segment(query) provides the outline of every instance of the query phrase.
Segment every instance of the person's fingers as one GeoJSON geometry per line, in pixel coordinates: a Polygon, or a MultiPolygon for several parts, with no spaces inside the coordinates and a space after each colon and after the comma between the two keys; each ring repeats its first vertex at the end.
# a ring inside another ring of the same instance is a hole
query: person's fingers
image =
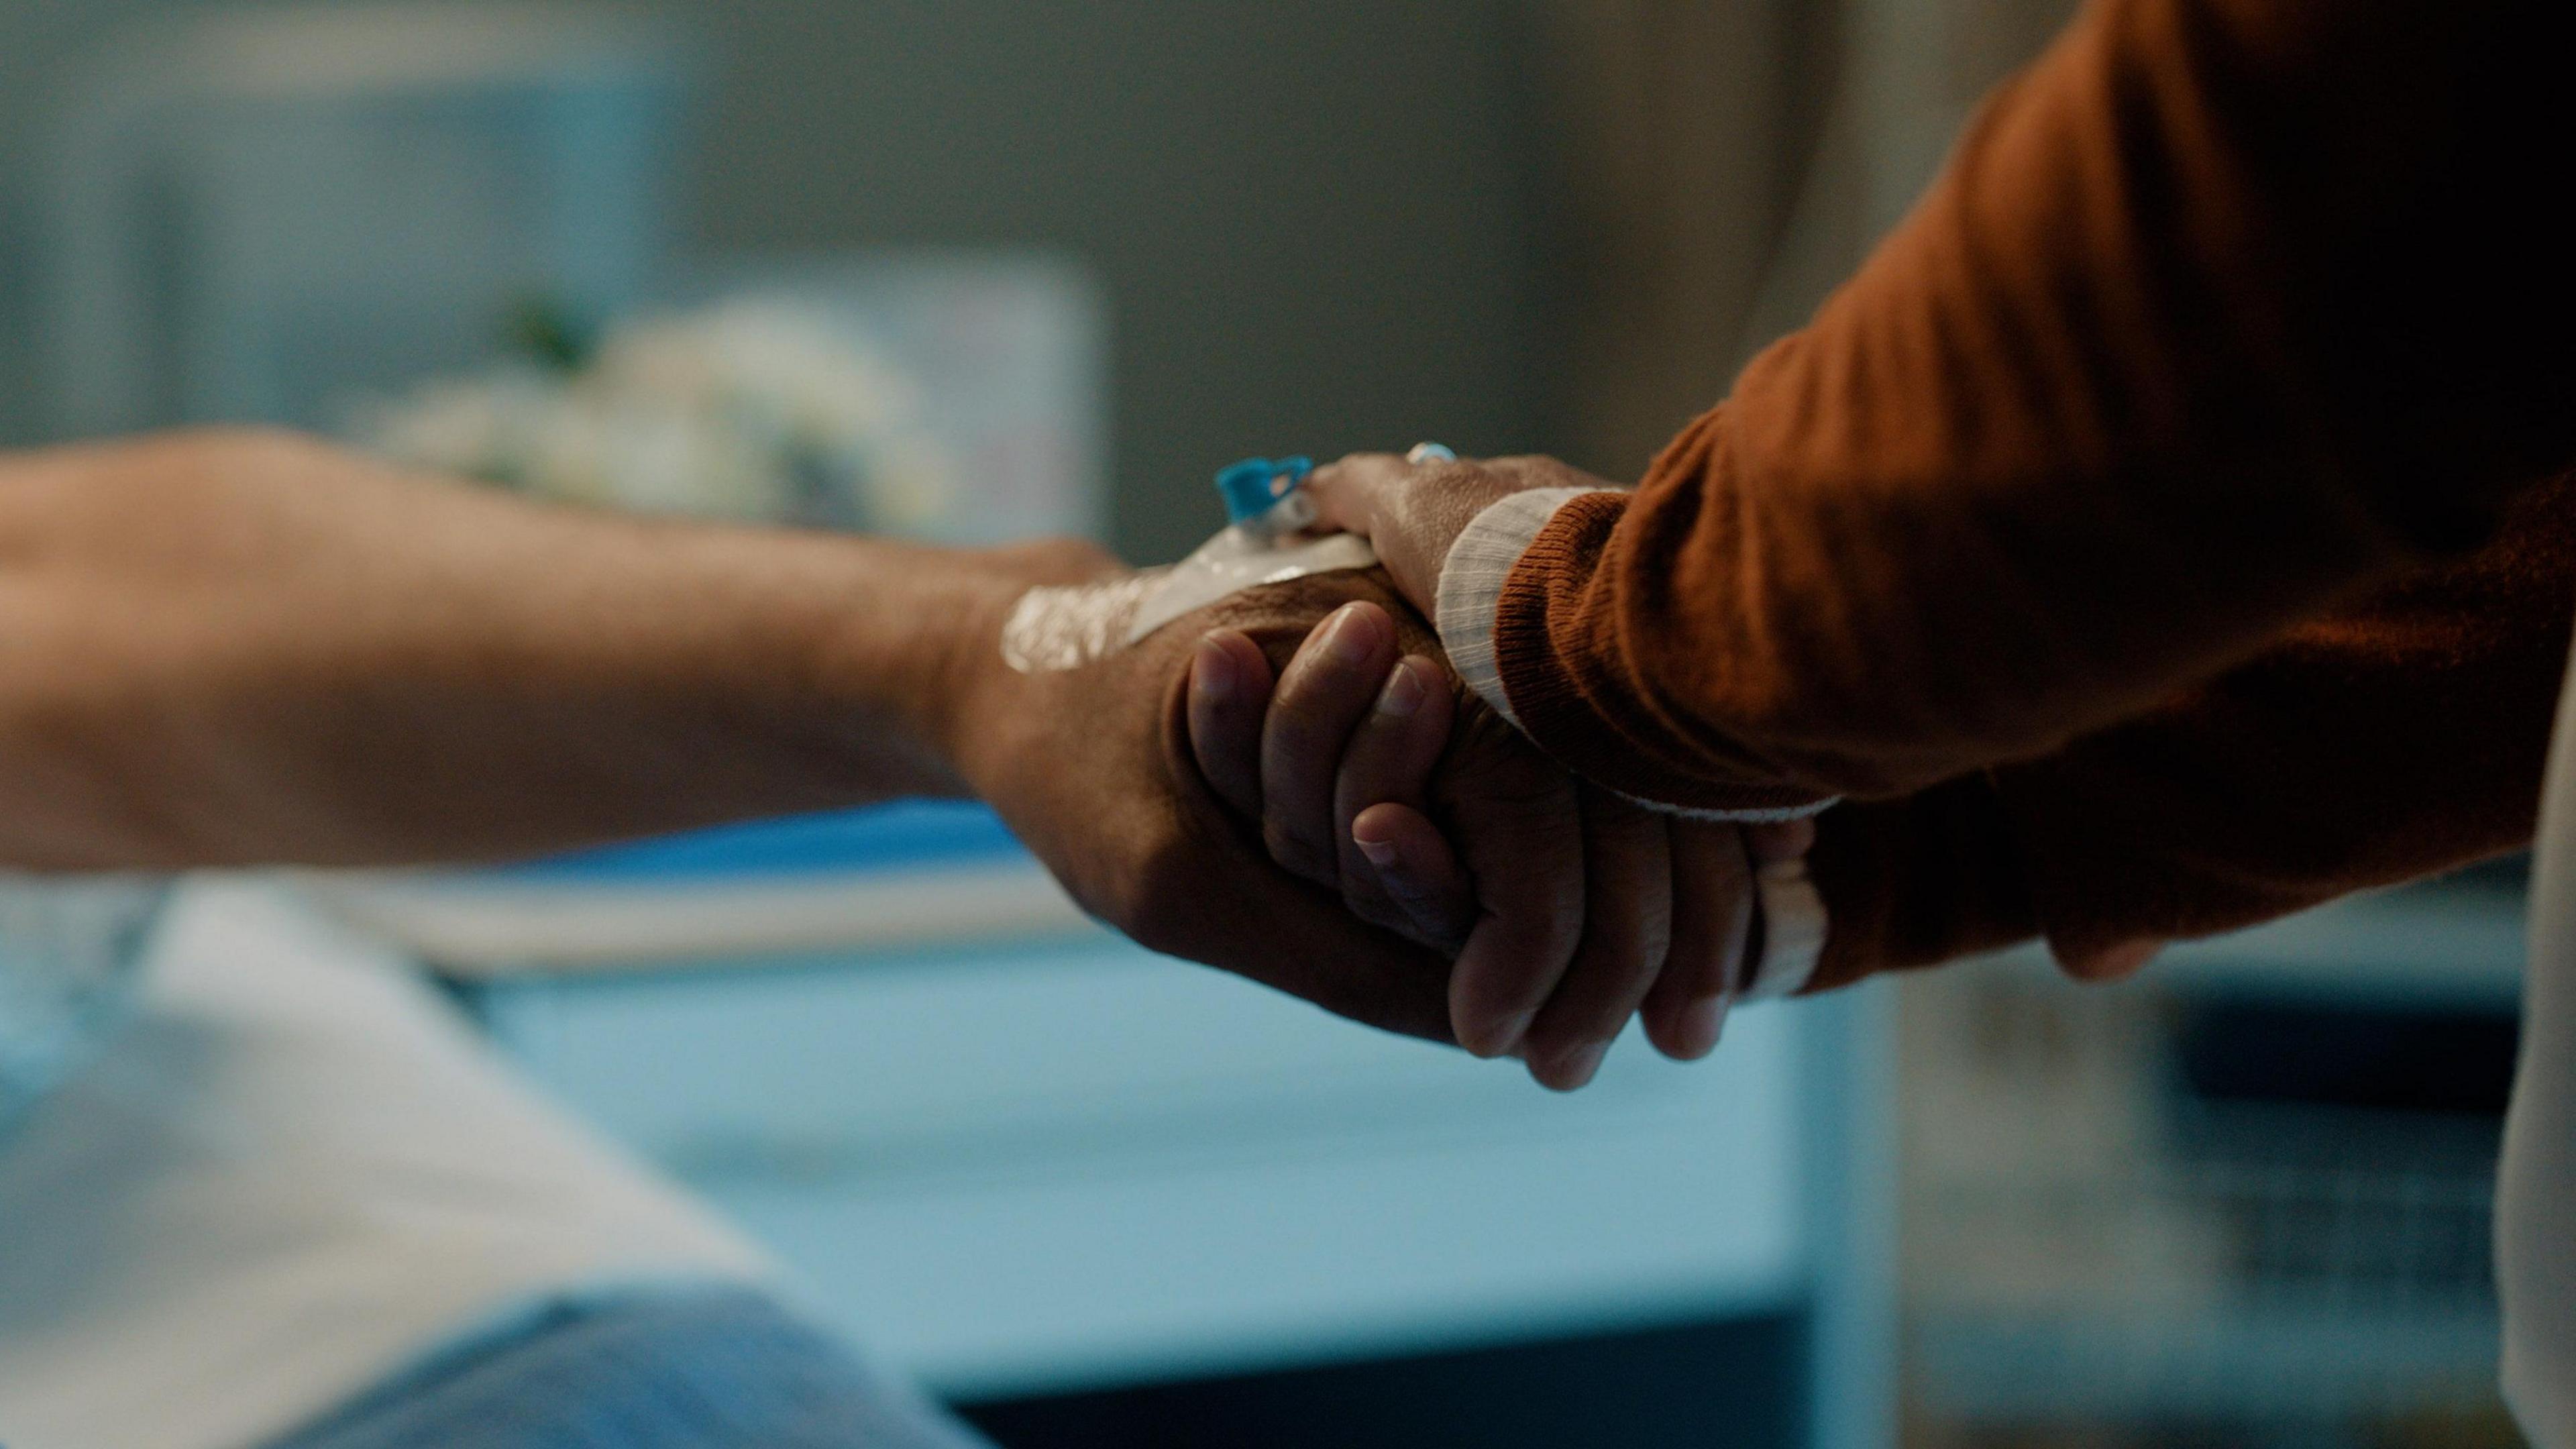
{"type": "Polygon", "coordinates": [[[1458,1043],[1481,1057],[1514,1054],[1568,967],[1582,936],[1586,902],[1581,811],[1572,781],[1544,758],[1530,752],[1510,754],[1484,768],[1449,801],[1447,812],[1473,883],[1478,911],[1450,978],[1451,1024],[1458,1043]]]}
{"type": "Polygon", "coordinates": [[[1368,536],[1379,559],[1404,597],[1426,615],[1434,611],[1439,573],[1457,536],[1484,507],[1515,488],[1470,460],[1429,461],[1417,465],[1389,454],[1356,455],[1317,470],[1305,484],[1315,498],[1320,522],[1368,536]]]}
{"type": "Polygon", "coordinates": [[[1261,753],[1262,834],[1273,859],[1284,868],[1322,884],[1339,888],[1342,853],[1335,826],[1334,782],[1346,744],[1387,679],[1395,657],[1396,635],[1392,618],[1377,604],[1356,601],[1337,610],[1308,638],[1280,676],[1263,730],[1261,753]]]}
{"type": "Polygon", "coordinates": [[[1202,848],[1148,873],[1111,918],[1149,949],[1213,964],[1313,1002],[1326,1010],[1385,1029],[1442,1041],[1454,1040],[1446,1007],[1450,963],[1445,955],[1353,918],[1335,895],[1276,868],[1253,843],[1232,832],[1203,837],[1202,848]]]}
{"type": "Polygon", "coordinates": [[[1197,638],[1193,630],[1114,656],[1096,669],[1013,677],[1017,686],[1003,699],[1014,715],[1050,721],[1053,748],[997,751],[979,784],[1083,908],[1154,951],[1214,964],[1380,1028],[1449,1041],[1449,958],[1352,917],[1337,895],[1280,869],[1211,789],[1197,765],[1188,735],[1187,670],[1197,638]],[[1150,716],[1151,734],[1140,740],[1134,728],[1103,729],[1099,721],[1150,716]]]}
{"type": "Polygon", "coordinates": [[[1193,655],[1187,705],[1192,751],[1203,777],[1220,800],[1247,821],[1259,822],[1262,813],[1261,744],[1273,679],[1266,656],[1255,642],[1237,630],[1223,629],[1210,632],[1199,642],[1193,655]]]}
{"type": "Polygon", "coordinates": [[[1354,454],[1314,469],[1303,485],[1316,504],[1319,525],[1367,537],[1373,536],[1389,491],[1402,486],[1410,467],[1402,458],[1388,454],[1354,454]]]}
{"type": "Polygon", "coordinates": [[[1656,1049],[1677,1060],[1698,1060],[1714,1049],[1733,998],[1745,985],[1749,944],[1758,904],[1748,850],[1750,833],[1719,822],[1673,821],[1669,830],[1674,898],[1674,927],[1666,966],[1642,1008],[1643,1028],[1656,1049]]]}
{"type": "Polygon", "coordinates": [[[1405,932],[1413,929],[1412,913],[1394,900],[1363,851],[1352,829],[1359,814],[1373,805],[1394,804],[1424,809],[1430,777],[1447,747],[1454,701],[1437,666],[1430,659],[1413,655],[1398,662],[1379,691],[1373,705],[1348,738],[1334,786],[1334,839],[1340,854],[1339,875],[1349,906],[1365,919],[1405,932]]]}
{"type": "Polygon", "coordinates": [[[1473,880],[1435,824],[1422,811],[1403,804],[1382,803],[1359,812],[1351,831],[1365,862],[1389,898],[1406,916],[1411,937],[1452,953],[1462,948],[1477,919],[1473,880]]]}
{"type": "Polygon", "coordinates": [[[1533,1076],[1553,1090],[1574,1090],[1591,1081],[1613,1042],[1650,992],[1666,962],[1673,922],[1672,869],[1665,819],[1605,790],[1584,787],[1580,794],[1586,881],[1584,932],[1574,960],[1531,1028],[1522,1050],[1533,1076]]]}
{"type": "Polygon", "coordinates": [[[1757,865],[1801,858],[1813,848],[1817,833],[1817,821],[1811,816],[1785,822],[1751,824],[1744,827],[1744,841],[1757,865]]]}

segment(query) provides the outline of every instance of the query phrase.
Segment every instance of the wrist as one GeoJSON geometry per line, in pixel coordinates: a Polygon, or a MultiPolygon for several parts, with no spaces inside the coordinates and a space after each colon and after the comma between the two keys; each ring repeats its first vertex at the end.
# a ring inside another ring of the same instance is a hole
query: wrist
{"type": "Polygon", "coordinates": [[[1434,583],[1432,618],[1452,666],[1464,683],[1516,729],[1520,724],[1503,684],[1495,630],[1497,611],[1509,576],[1534,537],[1544,529],[1564,503],[1598,490],[1581,487],[1549,487],[1502,493],[1476,511],[1453,533],[1434,583]]]}
{"type": "Polygon", "coordinates": [[[1029,725],[1031,680],[1008,665],[1000,642],[1006,620],[1030,588],[1083,581],[1120,565],[1096,546],[1078,541],[1048,541],[996,549],[937,551],[925,567],[906,571],[910,584],[900,599],[888,600],[879,629],[890,630],[903,659],[879,685],[888,712],[925,760],[934,764],[949,794],[989,794],[998,772],[1019,752],[1012,736],[1029,725]]]}
{"type": "Polygon", "coordinates": [[[933,655],[919,690],[919,733],[925,747],[958,783],[958,793],[984,795],[990,792],[994,760],[1010,748],[999,736],[1021,715],[1009,698],[1020,679],[1004,663],[999,640],[1005,619],[1030,583],[997,566],[989,556],[977,556],[959,574],[941,605],[940,621],[926,636],[933,655]]]}

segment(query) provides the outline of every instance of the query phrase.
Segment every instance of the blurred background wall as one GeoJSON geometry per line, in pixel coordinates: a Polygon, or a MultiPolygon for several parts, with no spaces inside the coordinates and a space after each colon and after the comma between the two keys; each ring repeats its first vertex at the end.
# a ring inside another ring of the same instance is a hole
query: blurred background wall
{"type": "MultiPolygon", "coordinates": [[[[1632,476],[1672,428],[1715,398],[1751,346],[1796,322],[1920,183],[1969,97],[2035,46],[2068,7],[2064,0],[1428,0],[1394,7],[1346,0],[1219,6],[1172,0],[723,0],[647,0],[634,9],[681,23],[704,59],[705,104],[685,172],[689,242],[712,252],[781,252],[883,246],[1047,248],[1091,267],[1110,297],[1113,542],[1140,561],[1182,552],[1209,521],[1199,490],[1212,466],[1246,452],[1400,446],[1429,435],[1481,452],[1549,448],[1614,476],[1632,476]]],[[[0,442],[38,438],[27,278],[39,114],[68,65],[127,24],[210,0],[20,0],[0,9],[0,442]]]]}
{"type": "MultiPolygon", "coordinates": [[[[709,89],[688,177],[691,241],[719,251],[785,251],[881,245],[1050,247],[1090,264],[1111,298],[1115,542],[1137,558],[1176,556],[1209,528],[1203,490],[1211,469],[1240,454],[1401,445],[1434,434],[1480,450],[1525,449],[1539,443],[1541,298],[1524,16],[1509,0],[1208,5],[1178,0],[661,0],[638,9],[680,20],[702,47],[709,89]]],[[[30,152],[47,86],[69,61],[140,15],[205,5],[202,0],[15,0],[0,9],[0,437],[31,438],[27,267],[30,152]]]]}

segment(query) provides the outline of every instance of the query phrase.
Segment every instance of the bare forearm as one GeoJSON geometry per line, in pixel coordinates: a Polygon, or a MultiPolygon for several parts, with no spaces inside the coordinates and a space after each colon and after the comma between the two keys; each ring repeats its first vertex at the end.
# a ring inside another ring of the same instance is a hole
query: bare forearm
{"type": "Polygon", "coordinates": [[[0,822],[0,858],[47,868],[392,862],[506,856],[637,833],[909,794],[962,792],[946,744],[962,696],[965,644],[1018,587],[984,557],[838,537],[660,523],[542,508],[479,490],[396,474],[314,445],[270,437],[191,436],[0,461],[0,822]]]}

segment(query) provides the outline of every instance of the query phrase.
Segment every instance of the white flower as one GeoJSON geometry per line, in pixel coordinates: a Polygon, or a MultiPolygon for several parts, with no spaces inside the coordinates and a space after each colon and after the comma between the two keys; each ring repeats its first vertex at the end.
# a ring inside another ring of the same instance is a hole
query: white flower
{"type": "Polygon", "coordinates": [[[568,376],[510,367],[480,378],[429,382],[398,403],[372,402],[355,413],[352,429],[363,444],[406,462],[506,483],[543,496],[651,511],[850,524],[897,531],[933,529],[956,497],[954,464],[920,420],[922,403],[910,380],[847,332],[785,301],[753,299],[625,324],[608,333],[587,365],[568,376]]]}

